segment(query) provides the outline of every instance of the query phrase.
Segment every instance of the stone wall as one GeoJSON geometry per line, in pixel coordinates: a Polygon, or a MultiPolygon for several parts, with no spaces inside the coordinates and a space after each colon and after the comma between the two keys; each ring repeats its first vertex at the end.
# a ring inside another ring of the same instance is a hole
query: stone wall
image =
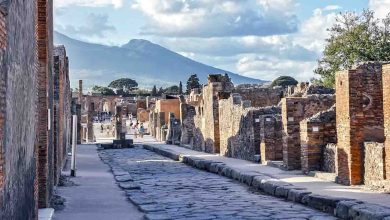
{"type": "MultiPolygon", "coordinates": [[[[302,171],[306,173],[310,171],[318,171],[322,169],[323,165],[324,158],[323,158],[326,145],[332,143],[337,143],[336,120],[336,112],[335,107],[333,107],[326,111],[317,114],[309,118],[304,120],[300,122],[301,156],[301,161],[302,171]]],[[[330,161],[330,158],[326,159],[330,161]]]]}
{"type": "Polygon", "coordinates": [[[33,219],[36,215],[34,190],[37,186],[35,180],[35,176],[36,162],[34,156],[34,146],[36,138],[36,131],[35,126],[36,122],[37,102],[37,79],[36,52],[35,23],[36,1],[0,1],[0,116],[0,219],[33,219]]]}
{"type": "Polygon", "coordinates": [[[348,185],[355,185],[363,183],[364,173],[364,159],[363,142],[384,142],[383,115],[382,71],[382,64],[378,63],[369,63],[361,65],[354,69],[337,73],[336,78],[336,98],[338,149],[338,182],[348,185]]]}
{"type": "MultiPolygon", "coordinates": [[[[279,145],[273,141],[277,141],[277,135],[275,135],[275,130],[281,131],[281,126],[276,130],[273,122],[267,119],[274,119],[275,115],[280,114],[280,108],[273,107],[259,108],[254,108],[250,106],[250,101],[243,101],[241,95],[234,93],[227,99],[219,100],[219,109],[220,149],[220,154],[225,156],[242,159],[253,161],[257,161],[260,153],[260,147],[262,143],[265,150],[263,153],[268,156],[267,160],[275,160],[277,153],[282,154],[280,144],[280,152],[275,151],[279,145]]],[[[282,138],[280,134],[280,143],[282,138]]]]}
{"type": "Polygon", "coordinates": [[[373,187],[384,187],[385,174],[384,163],[385,152],[384,145],[383,143],[369,142],[365,142],[364,145],[364,183],[366,186],[373,187]]]}
{"type": "Polygon", "coordinates": [[[247,100],[251,101],[252,108],[253,107],[260,107],[273,106],[278,105],[281,100],[284,96],[285,90],[281,87],[270,88],[252,85],[239,85],[234,88],[233,92],[241,95],[243,100],[247,100]]]}
{"type": "Polygon", "coordinates": [[[331,144],[326,144],[325,148],[324,146],[323,155],[322,168],[321,170],[325,172],[332,173],[336,173],[338,169],[338,167],[337,162],[338,164],[337,155],[337,145],[335,144],[329,143],[331,144]]]}
{"type": "Polygon", "coordinates": [[[194,119],[196,112],[195,107],[188,104],[184,102],[180,102],[180,113],[181,133],[181,139],[180,141],[181,145],[192,146],[193,146],[194,140],[194,126],[195,128],[194,119]]]}
{"type": "Polygon", "coordinates": [[[284,165],[287,169],[292,170],[297,169],[301,169],[301,151],[300,128],[300,122],[305,119],[311,117],[319,112],[324,111],[328,109],[334,105],[335,98],[334,95],[309,95],[305,97],[290,97],[282,99],[282,117],[284,130],[283,145],[283,157],[284,165]]]}

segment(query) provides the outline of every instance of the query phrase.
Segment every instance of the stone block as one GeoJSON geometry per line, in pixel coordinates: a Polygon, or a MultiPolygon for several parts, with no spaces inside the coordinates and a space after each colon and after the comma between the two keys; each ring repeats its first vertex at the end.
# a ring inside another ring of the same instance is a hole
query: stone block
{"type": "Polygon", "coordinates": [[[287,199],[294,202],[301,203],[302,203],[302,201],[303,197],[308,195],[312,193],[306,190],[292,189],[290,190],[289,190],[287,199]]]}
{"type": "Polygon", "coordinates": [[[303,197],[301,202],[306,205],[310,207],[314,208],[327,213],[334,214],[336,208],[338,203],[341,201],[345,200],[349,200],[348,199],[340,198],[333,197],[320,195],[314,194],[308,194],[303,197]]]}

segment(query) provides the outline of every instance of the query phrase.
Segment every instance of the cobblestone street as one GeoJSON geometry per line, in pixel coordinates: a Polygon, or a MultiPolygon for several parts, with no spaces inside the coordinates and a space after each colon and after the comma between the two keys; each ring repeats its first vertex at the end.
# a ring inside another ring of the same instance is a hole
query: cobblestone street
{"type": "Polygon", "coordinates": [[[131,149],[115,150],[110,150],[100,151],[99,154],[103,161],[109,165],[112,169],[116,180],[120,187],[125,190],[129,200],[138,206],[141,210],[147,214],[146,217],[150,219],[314,219],[335,219],[333,217],[315,210],[296,204],[272,197],[253,192],[246,186],[232,180],[210,173],[192,168],[179,162],[168,159],[140,147],[131,149]]]}

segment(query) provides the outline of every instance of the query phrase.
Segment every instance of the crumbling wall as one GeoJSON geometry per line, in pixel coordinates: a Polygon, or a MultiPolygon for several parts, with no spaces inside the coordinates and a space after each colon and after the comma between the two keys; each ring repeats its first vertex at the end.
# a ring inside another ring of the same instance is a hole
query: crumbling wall
{"type": "Polygon", "coordinates": [[[194,122],[194,118],[196,114],[195,107],[187,104],[183,102],[181,102],[180,107],[180,112],[181,132],[181,139],[180,141],[181,145],[192,146],[193,146],[194,138],[194,130],[195,126],[194,122]]]}
{"type": "MultiPolygon", "coordinates": [[[[229,99],[219,101],[219,109],[220,149],[220,154],[225,156],[253,161],[257,161],[256,155],[259,156],[261,152],[260,148],[261,146],[265,149],[263,153],[266,160],[275,160],[277,156],[282,154],[281,145],[277,146],[278,136],[277,131],[281,131],[281,126],[275,129],[275,123],[272,122],[279,113],[280,115],[280,108],[275,107],[253,108],[247,100],[243,101],[241,96],[238,94],[232,94],[229,99]],[[278,146],[281,151],[278,152],[278,146]]],[[[279,143],[281,142],[282,138],[281,132],[279,132],[279,143]]]]}
{"type": "Polygon", "coordinates": [[[35,25],[36,5],[36,1],[2,1],[0,5],[0,117],[0,219],[31,219],[36,218],[35,199],[34,191],[37,187],[35,180],[35,168],[34,147],[36,136],[37,89],[36,42],[35,36],[36,32],[35,25]]]}
{"type": "Polygon", "coordinates": [[[338,164],[337,155],[337,145],[333,143],[328,143],[324,148],[323,152],[322,171],[330,173],[336,173],[338,169],[338,167],[337,162],[338,164]]]}
{"type": "MultiPolygon", "coordinates": [[[[323,158],[326,145],[330,143],[337,143],[336,120],[336,111],[335,107],[333,107],[326,111],[317,114],[311,117],[304,120],[300,122],[301,155],[301,159],[302,171],[306,173],[310,171],[321,170],[323,166],[324,156],[323,158]]],[[[328,162],[329,162],[330,158],[327,158],[328,162]]]]}
{"type": "Polygon", "coordinates": [[[378,63],[368,63],[358,66],[357,68],[336,73],[336,97],[338,152],[338,182],[348,185],[362,184],[364,176],[364,159],[363,142],[377,142],[381,143],[384,141],[383,116],[382,70],[382,64],[378,63]]]}
{"type": "Polygon", "coordinates": [[[283,145],[283,157],[284,165],[287,169],[292,170],[297,169],[301,169],[301,147],[300,126],[300,122],[306,118],[313,116],[319,112],[324,111],[328,109],[334,105],[335,100],[334,95],[309,95],[305,97],[290,97],[282,99],[282,117],[284,130],[283,145]]]}
{"type": "Polygon", "coordinates": [[[172,144],[176,145],[180,144],[181,134],[180,120],[176,119],[174,113],[169,113],[169,122],[167,126],[167,132],[166,143],[168,144],[172,144]]]}
{"type": "Polygon", "coordinates": [[[252,107],[259,107],[274,106],[278,105],[281,100],[284,96],[285,90],[281,87],[270,88],[252,85],[239,85],[234,88],[233,92],[241,95],[243,100],[247,100],[251,102],[252,107]]]}

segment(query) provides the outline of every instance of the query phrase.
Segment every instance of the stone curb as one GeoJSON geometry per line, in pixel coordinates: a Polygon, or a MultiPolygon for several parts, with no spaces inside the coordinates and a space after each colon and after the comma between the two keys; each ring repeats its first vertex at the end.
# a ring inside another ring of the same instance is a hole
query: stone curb
{"type": "Polygon", "coordinates": [[[374,204],[370,204],[357,200],[345,198],[340,198],[314,194],[306,189],[301,187],[297,187],[291,184],[260,173],[243,171],[230,167],[224,163],[200,158],[192,156],[186,156],[168,149],[165,149],[149,145],[143,145],[143,148],[152,151],[176,161],[178,161],[193,167],[233,179],[249,186],[258,191],[264,192],[269,195],[284,199],[304,205],[335,216],[342,219],[375,220],[390,220],[390,208],[374,204]]]}

